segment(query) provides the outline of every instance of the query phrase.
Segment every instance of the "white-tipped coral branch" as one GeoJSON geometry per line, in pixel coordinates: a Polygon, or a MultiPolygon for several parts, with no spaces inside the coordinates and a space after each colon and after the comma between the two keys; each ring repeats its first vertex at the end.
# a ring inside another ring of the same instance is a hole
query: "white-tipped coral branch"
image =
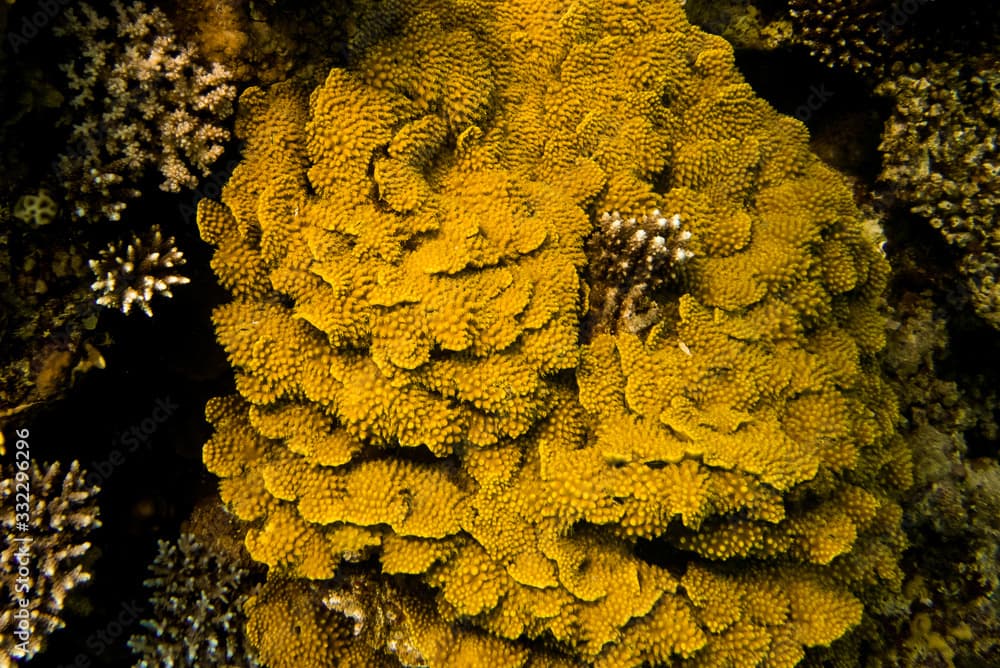
{"type": "Polygon", "coordinates": [[[678,269],[694,255],[686,246],[692,234],[683,228],[680,214],[665,216],[658,209],[638,217],[624,217],[618,212],[605,212],[598,219],[596,227],[587,244],[591,309],[588,329],[593,333],[600,331],[616,331],[639,332],[647,329],[660,319],[659,310],[650,295],[678,277],[678,269]]]}
{"type": "Polygon", "coordinates": [[[160,189],[172,192],[197,186],[199,172],[204,176],[223,151],[229,135],[222,122],[232,114],[235,91],[228,69],[217,63],[202,64],[193,45],[181,43],[164,12],[137,2],[127,5],[114,1],[115,20],[102,16],[85,2],[66,12],[66,20],[56,31],[58,35],[75,38],[80,45],[78,58],[62,66],[71,96],[70,105],[76,110],[68,150],[60,157],[59,168],[74,217],[119,219],[127,201],[140,193],[133,187],[150,167],[156,167],[164,177],[160,189]]]}
{"type": "Polygon", "coordinates": [[[154,225],[150,230],[146,242],[135,236],[122,253],[115,244],[109,244],[108,248],[101,251],[98,259],[90,260],[89,264],[97,279],[90,287],[100,295],[95,302],[102,306],[119,309],[127,315],[135,305],[151,318],[153,313],[150,303],[157,294],[170,298],[172,286],[190,283],[188,278],[172,272],[186,262],[181,251],[174,246],[174,237],[164,239],[158,226],[154,225]]]}
{"type": "Polygon", "coordinates": [[[68,595],[78,586],[90,580],[90,573],[85,570],[83,559],[92,544],[84,539],[101,524],[95,497],[100,488],[86,483],[86,475],[75,460],[64,476],[59,462],[40,467],[34,462],[26,471],[0,479],[3,534],[1,539],[0,584],[8,603],[0,614],[0,665],[13,665],[11,660],[26,661],[42,650],[49,635],[65,625],[61,615],[68,595]],[[29,490],[27,503],[22,502],[25,488],[29,490]]]}

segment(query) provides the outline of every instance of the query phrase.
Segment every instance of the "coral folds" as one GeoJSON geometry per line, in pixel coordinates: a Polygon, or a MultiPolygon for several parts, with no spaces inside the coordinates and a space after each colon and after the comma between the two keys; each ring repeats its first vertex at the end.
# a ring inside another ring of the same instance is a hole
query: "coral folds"
{"type": "MultiPolygon", "coordinates": [[[[909,458],[894,434],[896,407],[873,362],[885,339],[879,308],[888,266],[863,231],[847,186],[807,150],[805,128],[756,97],[734,68],[731,46],[690,26],[677,2],[386,2],[358,17],[350,69],[337,68],[312,92],[289,83],[243,93],[237,127],[246,151],[218,201],[201,200],[198,219],[202,237],[217,248],[211,265],[233,298],[214,313],[217,333],[236,375],[237,395],[212,399],[205,412],[216,429],[203,454],[228,506],[249,525],[248,552],[288,581],[333,579],[346,563],[377,564],[371,578],[394,578],[433,593],[433,606],[407,612],[413,636],[375,650],[403,647],[429,665],[518,665],[586,661],[603,667],[657,664],[793,666],[814,646],[828,645],[861,621],[865,604],[899,584],[900,511],[891,494],[910,482],[909,458]],[[585,244],[604,211],[637,218],[654,209],[678,215],[690,234],[682,295],[659,296],[657,323],[645,333],[602,333],[582,345],[579,326],[588,309],[585,244]]],[[[306,638],[277,629],[257,602],[251,638],[273,656],[282,642],[311,666],[345,655],[365,666],[347,632],[306,638]]]]}

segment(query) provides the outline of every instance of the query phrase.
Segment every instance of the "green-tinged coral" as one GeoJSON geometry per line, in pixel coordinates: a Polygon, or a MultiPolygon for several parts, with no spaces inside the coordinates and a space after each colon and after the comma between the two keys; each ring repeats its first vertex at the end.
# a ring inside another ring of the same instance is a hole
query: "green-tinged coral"
{"type": "Polygon", "coordinates": [[[246,548],[277,573],[270,591],[249,605],[250,635],[267,663],[289,644],[287,619],[299,617],[300,666],[335,660],[350,640],[307,603],[312,581],[332,578],[345,562],[380,563],[381,573],[437,592],[422,627],[448,626],[468,665],[520,665],[536,656],[537,642],[568,660],[609,667],[669,663],[790,666],[849,631],[884,588],[899,588],[900,512],[892,491],[910,484],[909,452],[894,436],[896,405],[874,362],[885,341],[880,307],[888,266],[862,228],[847,185],[807,150],[805,129],[756,97],[734,68],[731,46],[688,25],[679,3],[440,2],[383,4],[375,22],[362,11],[350,69],[334,69],[312,93],[288,84],[244,92],[237,129],[246,152],[218,201],[198,205],[201,236],[218,248],[211,264],[234,300],[215,311],[216,332],[234,368],[239,395],[213,399],[206,412],[216,431],[203,453],[228,506],[249,525],[246,548]],[[655,209],[678,214],[691,235],[682,295],[654,294],[661,319],[647,334],[601,334],[582,346],[579,325],[588,308],[585,241],[602,211],[637,217],[655,209]]]}
{"type": "MultiPolygon", "coordinates": [[[[7,602],[0,616],[0,666],[13,666],[16,662],[27,661],[45,649],[49,635],[65,626],[62,616],[67,599],[77,587],[89,581],[91,576],[86,558],[92,544],[87,540],[89,532],[101,526],[95,497],[99,489],[85,482],[86,474],[74,460],[64,475],[58,462],[40,467],[37,463],[21,468],[26,460],[18,458],[15,472],[0,480],[0,497],[3,503],[2,526],[3,530],[0,586],[7,602]]],[[[12,443],[11,447],[20,453],[25,451],[12,443]]]]}
{"type": "Polygon", "coordinates": [[[105,361],[97,345],[104,343],[95,330],[97,323],[96,308],[87,280],[91,276],[87,266],[88,245],[68,237],[58,223],[41,227],[19,221],[0,203],[0,344],[0,426],[15,415],[24,416],[24,412],[65,395],[79,377],[89,369],[104,369],[105,361]]]}

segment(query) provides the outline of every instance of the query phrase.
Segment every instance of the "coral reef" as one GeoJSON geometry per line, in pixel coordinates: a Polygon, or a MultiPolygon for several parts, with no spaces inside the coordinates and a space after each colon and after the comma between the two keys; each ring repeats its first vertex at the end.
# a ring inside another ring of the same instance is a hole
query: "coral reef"
{"type": "Polygon", "coordinates": [[[215,666],[231,668],[255,668],[260,665],[256,652],[246,640],[244,633],[246,619],[243,613],[243,607],[248,598],[255,594],[261,575],[223,552],[201,542],[193,533],[182,533],[176,542],[159,541],[159,553],[150,566],[151,578],[145,581],[145,585],[154,590],[151,600],[154,616],[141,622],[146,631],[131,637],[128,644],[139,658],[136,665],[142,668],[161,666],[215,666]]]}
{"type": "Polygon", "coordinates": [[[91,548],[87,535],[101,525],[95,497],[99,488],[85,483],[86,474],[75,460],[63,476],[59,462],[39,467],[34,461],[25,471],[18,465],[18,473],[0,480],[0,497],[3,501],[2,578],[2,587],[8,604],[0,615],[2,642],[0,649],[0,665],[13,665],[12,660],[28,660],[43,650],[48,636],[65,625],[61,616],[68,595],[91,578],[83,559],[91,548]],[[27,520],[20,519],[23,493],[28,488],[27,520]]]}
{"type": "Polygon", "coordinates": [[[936,228],[962,254],[957,267],[965,277],[974,310],[995,327],[1000,328],[1000,225],[996,213],[1000,206],[1000,73],[996,70],[995,55],[955,58],[940,62],[893,66],[892,74],[876,90],[894,99],[894,108],[882,138],[883,170],[880,178],[888,186],[891,199],[936,228]]]}
{"type": "MultiPolygon", "coordinates": [[[[937,666],[992,665],[1000,662],[1000,609],[996,606],[1000,583],[1000,529],[995,521],[1000,514],[1000,467],[996,452],[974,454],[966,441],[974,428],[995,444],[997,439],[995,388],[986,383],[994,397],[974,397],[971,384],[962,386],[945,379],[937,367],[948,361],[950,344],[941,309],[935,309],[929,295],[911,295],[898,306],[898,323],[889,340],[887,361],[907,423],[903,433],[914,454],[915,483],[906,502],[904,522],[916,548],[910,552],[907,581],[901,594],[907,610],[897,628],[895,641],[883,650],[887,666],[937,666]]],[[[885,636],[892,623],[883,626],[880,633],[885,636]]]]}
{"type": "Polygon", "coordinates": [[[793,41],[809,48],[813,56],[828,65],[848,68],[879,81],[894,62],[911,63],[947,53],[958,43],[992,53],[995,49],[995,34],[1000,25],[1000,15],[995,4],[986,0],[963,0],[958,7],[929,0],[910,0],[906,3],[895,0],[789,0],[789,13],[793,30],[793,41]]]}
{"type": "Polygon", "coordinates": [[[655,210],[639,217],[623,218],[617,211],[603,213],[586,245],[588,283],[590,290],[590,312],[583,326],[583,340],[588,341],[593,331],[639,333],[654,325],[660,318],[659,308],[651,296],[678,279],[680,269],[692,255],[687,246],[692,232],[682,229],[681,217],[676,214],[668,218],[655,210]]]}
{"type": "MultiPolygon", "coordinates": [[[[385,647],[351,641],[354,625],[315,604],[325,596],[319,581],[375,561],[370,578],[394,578],[435,591],[435,604],[410,617],[418,635],[443,629],[442,644],[464,652],[435,661],[416,644],[412,660],[438,665],[522,665],[550,651],[565,661],[628,667],[689,659],[697,664],[791,666],[855,628],[900,583],[901,515],[895,496],[911,482],[909,453],[894,433],[897,409],[875,361],[886,340],[879,308],[889,266],[863,229],[848,186],[808,151],[805,128],[757,99],[735,69],[730,45],[689,25],[679,3],[454,3],[442,0],[419,5],[391,1],[358,16],[350,69],[335,68],[312,94],[293,83],[244,92],[236,125],[246,153],[217,202],[202,199],[197,215],[201,235],[217,248],[211,265],[234,299],[213,314],[218,336],[234,369],[239,394],[211,400],[205,412],[216,431],[202,453],[228,507],[248,524],[246,549],[280,576],[247,605],[248,634],[268,665],[320,666],[401,647],[393,634],[373,634],[385,647]],[[606,210],[637,220],[653,209],[677,214],[689,234],[683,295],[649,295],[663,315],[644,336],[617,330],[580,345],[580,322],[587,310],[585,241],[606,210]]],[[[347,613],[344,597],[327,603],[347,613]]]]}
{"type": "Polygon", "coordinates": [[[99,294],[96,303],[101,306],[120,309],[127,316],[135,304],[150,318],[153,314],[150,303],[155,295],[160,295],[169,298],[173,296],[171,290],[172,286],[190,283],[188,278],[175,273],[176,269],[185,263],[184,255],[174,245],[174,237],[164,238],[157,224],[150,228],[146,240],[135,236],[122,253],[114,243],[100,252],[99,259],[90,260],[89,264],[97,279],[90,287],[99,294]]]}
{"type": "Polygon", "coordinates": [[[135,2],[127,6],[116,0],[112,5],[116,15],[114,20],[102,16],[86,2],[65,12],[66,19],[56,33],[79,42],[79,58],[63,66],[74,111],[68,151],[60,155],[59,168],[72,216],[89,219],[119,219],[128,199],[139,195],[136,185],[149,168],[156,167],[163,177],[161,189],[174,192],[197,185],[199,172],[206,175],[230,136],[221,123],[231,115],[235,87],[229,83],[230,73],[220,65],[203,66],[193,46],[179,42],[170,22],[160,9],[135,2]]]}

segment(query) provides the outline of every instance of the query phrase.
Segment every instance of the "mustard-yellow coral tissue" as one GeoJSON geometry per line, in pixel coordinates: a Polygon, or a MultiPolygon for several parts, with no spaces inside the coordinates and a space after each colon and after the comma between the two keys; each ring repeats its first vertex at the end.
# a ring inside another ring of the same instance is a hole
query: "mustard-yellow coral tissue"
{"type": "MultiPolygon", "coordinates": [[[[290,82],[243,93],[238,127],[246,152],[218,201],[200,202],[201,236],[217,248],[212,265],[233,299],[215,312],[216,331],[234,369],[239,395],[214,399],[206,411],[216,430],[203,453],[229,507],[249,524],[246,547],[279,578],[324,581],[360,563],[433,599],[433,605],[407,617],[418,627],[397,659],[418,656],[428,665],[459,665],[437,638],[462,649],[461,665],[794,666],[814,647],[832,644],[861,622],[866,604],[899,585],[898,557],[904,546],[893,492],[908,485],[910,460],[893,433],[897,409],[874,360],[884,341],[879,307],[888,267],[863,229],[843,180],[808,151],[806,128],[760,101],[736,71],[730,45],[689,25],[676,0],[625,2],[380,2],[378,19],[358,17],[351,68],[335,70],[311,93],[290,82]],[[611,330],[584,342],[579,327],[589,308],[585,242],[605,211],[640,217],[656,208],[691,231],[683,273],[657,294],[659,321],[648,331],[611,330]]],[[[342,651],[292,634],[270,637],[259,623],[250,635],[266,654],[284,651],[316,666],[342,651]]]]}

